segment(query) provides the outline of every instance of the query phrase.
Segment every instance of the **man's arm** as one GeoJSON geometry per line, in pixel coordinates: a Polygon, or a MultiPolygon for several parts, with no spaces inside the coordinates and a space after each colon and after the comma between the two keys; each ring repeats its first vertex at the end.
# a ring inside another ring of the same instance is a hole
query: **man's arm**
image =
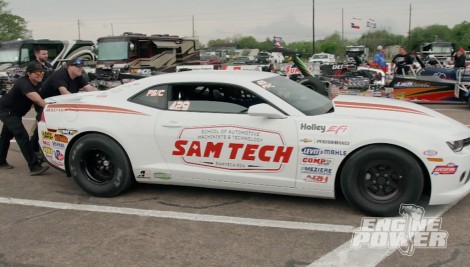
{"type": "Polygon", "coordinates": [[[89,84],[88,84],[84,86],[83,89],[88,92],[91,91],[95,91],[99,90],[95,87],[89,84]]]}
{"type": "Polygon", "coordinates": [[[46,104],[46,103],[37,92],[31,92],[26,94],[26,96],[36,104],[44,108],[46,104]]]}
{"type": "Polygon", "coordinates": [[[67,88],[63,86],[60,86],[58,89],[61,95],[67,94],[71,94],[67,88]]]}

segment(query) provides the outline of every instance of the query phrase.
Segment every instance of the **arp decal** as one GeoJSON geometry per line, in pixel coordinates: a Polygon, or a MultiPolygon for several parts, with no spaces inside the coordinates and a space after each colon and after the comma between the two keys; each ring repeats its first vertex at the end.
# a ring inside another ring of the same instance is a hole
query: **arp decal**
{"type": "Polygon", "coordinates": [[[328,181],[328,176],[318,175],[307,175],[303,180],[306,182],[323,183],[327,183],[328,181]]]}
{"type": "Polygon", "coordinates": [[[69,138],[64,135],[55,135],[54,138],[55,141],[64,143],[68,143],[69,140],[67,139],[69,138]]]}
{"type": "Polygon", "coordinates": [[[42,131],[42,138],[45,139],[50,140],[54,140],[54,136],[55,134],[51,132],[46,131],[42,131]]]}
{"type": "Polygon", "coordinates": [[[456,165],[453,163],[449,163],[446,165],[440,166],[436,166],[432,172],[432,174],[439,175],[437,174],[444,175],[455,174],[458,168],[458,165],[456,165]]]}
{"type": "Polygon", "coordinates": [[[180,135],[174,144],[173,156],[181,157],[183,161],[187,164],[220,169],[244,171],[281,171],[283,164],[289,163],[294,149],[292,146],[286,146],[280,133],[266,130],[262,130],[233,126],[222,126],[218,127],[212,127],[190,128],[183,129],[180,135]]]}

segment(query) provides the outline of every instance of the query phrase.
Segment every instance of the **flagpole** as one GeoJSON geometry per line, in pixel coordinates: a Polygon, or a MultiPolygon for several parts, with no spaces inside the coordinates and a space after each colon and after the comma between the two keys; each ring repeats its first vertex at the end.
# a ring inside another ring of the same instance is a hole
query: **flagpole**
{"type": "Polygon", "coordinates": [[[312,46],[313,51],[312,55],[315,54],[315,0],[312,0],[312,7],[313,5],[312,12],[312,41],[313,39],[312,46]]]}

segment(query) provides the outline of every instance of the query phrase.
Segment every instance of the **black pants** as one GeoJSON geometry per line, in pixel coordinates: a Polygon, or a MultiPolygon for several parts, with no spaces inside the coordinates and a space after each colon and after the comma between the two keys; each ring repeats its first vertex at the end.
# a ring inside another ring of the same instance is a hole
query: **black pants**
{"type": "MultiPolygon", "coordinates": [[[[36,126],[32,136],[31,137],[30,141],[32,148],[33,152],[38,153],[36,152],[40,152],[40,147],[39,143],[38,130],[37,124],[36,122],[36,126]]],[[[36,117],[36,121],[39,122],[41,119],[43,108],[35,105],[35,109],[37,113],[36,117]]]]}
{"type": "Polygon", "coordinates": [[[28,133],[24,126],[22,122],[22,118],[18,115],[12,114],[8,111],[0,111],[0,119],[3,123],[2,131],[0,135],[0,164],[6,163],[7,156],[10,145],[10,140],[14,137],[24,157],[27,162],[30,169],[31,170],[34,166],[38,165],[37,157],[33,151],[31,146],[28,133]]]}

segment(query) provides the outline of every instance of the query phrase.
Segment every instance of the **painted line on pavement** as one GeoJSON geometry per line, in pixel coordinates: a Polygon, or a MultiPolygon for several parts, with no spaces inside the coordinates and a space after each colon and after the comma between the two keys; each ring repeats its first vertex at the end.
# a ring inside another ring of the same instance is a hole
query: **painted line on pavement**
{"type": "MultiPolygon", "coordinates": [[[[397,250],[396,248],[383,248],[385,249],[363,247],[359,248],[351,248],[351,239],[329,253],[320,258],[306,267],[335,266],[364,267],[372,267],[377,265],[386,258],[397,250]]],[[[425,218],[431,218],[440,217],[456,203],[438,206],[427,206],[425,212],[425,218]]],[[[360,227],[356,230],[361,230],[360,227]]],[[[402,216],[397,218],[403,218],[402,216]]]]}
{"type": "Polygon", "coordinates": [[[39,207],[66,210],[85,211],[117,214],[130,215],[134,215],[146,217],[165,218],[204,222],[208,222],[223,223],[241,225],[267,227],[301,230],[318,231],[331,232],[350,233],[354,230],[355,226],[298,222],[273,220],[257,219],[238,217],[221,216],[186,213],[166,211],[150,210],[129,208],[108,206],[91,205],[44,201],[24,199],[10,198],[0,197],[0,204],[9,204],[18,205],[39,207]]]}

